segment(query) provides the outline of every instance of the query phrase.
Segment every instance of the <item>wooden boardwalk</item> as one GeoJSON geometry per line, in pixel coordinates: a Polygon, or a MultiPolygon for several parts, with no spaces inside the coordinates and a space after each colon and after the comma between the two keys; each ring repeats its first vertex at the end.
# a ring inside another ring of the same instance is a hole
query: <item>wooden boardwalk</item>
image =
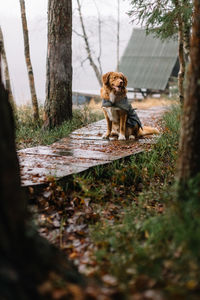
{"type": "MultiPolygon", "coordinates": [[[[106,130],[106,120],[101,120],[73,132],[68,136],[49,146],[39,146],[18,151],[21,173],[21,178],[22,186],[28,187],[41,185],[48,182],[49,178],[54,177],[59,180],[73,174],[87,170],[88,168],[109,163],[115,160],[135,154],[145,150],[148,146],[156,142],[156,136],[147,137],[137,140],[126,141],[110,140],[102,140],[101,136],[106,130]]],[[[144,110],[136,110],[143,124],[149,126],[158,126],[158,122],[167,108],[162,106],[159,106],[144,110]]]]}

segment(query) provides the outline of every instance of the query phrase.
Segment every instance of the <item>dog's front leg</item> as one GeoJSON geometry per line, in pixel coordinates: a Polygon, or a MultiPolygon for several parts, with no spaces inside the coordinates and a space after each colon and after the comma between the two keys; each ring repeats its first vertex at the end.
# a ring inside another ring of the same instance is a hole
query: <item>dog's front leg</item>
{"type": "Polygon", "coordinates": [[[119,123],[112,122],[112,127],[111,136],[114,137],[118,137],[119,135],[119,123]]]}
{"type": "Polygon", "coordinates": [[[103,110],[104,112],[105,117],[107,124],[107,132],[104,134],[103,134],[102,138],[105,139],[109,139],[110,135],[111,135],[112,127],[112,121],[110,121],[110,120],[106,111],[107,110],[103,110]]]}
{"type": "Polygon", "coordinates": [[[126,127],[127,113],[123,111],[121,111],[120,114],[120,127],[118,140],[126,140],[125,134],[126,132],[126,127]]]}

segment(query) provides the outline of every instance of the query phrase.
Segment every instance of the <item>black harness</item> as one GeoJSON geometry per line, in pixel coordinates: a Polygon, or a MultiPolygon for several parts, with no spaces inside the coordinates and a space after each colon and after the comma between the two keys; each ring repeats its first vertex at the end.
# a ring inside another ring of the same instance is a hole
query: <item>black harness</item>
{"type": "Polygon", "coordinates": [[[142,128],[142,124],[135,110],[136,109],[133,109],[131,104],[128,103],[128,100],[127,97],[123,98],[118,101],[114,102],[114,103],[109,100],[102,99],[102,107],[114,107],[119,108],[126,111],[127,113],[127,119],[126,123],[128,127],[134,127],[137,125],[140,127],[138,128],[142,128]]]}

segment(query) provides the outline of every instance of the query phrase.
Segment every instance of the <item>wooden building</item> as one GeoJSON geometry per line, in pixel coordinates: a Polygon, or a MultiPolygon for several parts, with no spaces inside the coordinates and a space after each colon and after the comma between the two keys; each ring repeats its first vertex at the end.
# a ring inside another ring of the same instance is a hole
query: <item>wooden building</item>
{"type": "Polygon", "coordinates": [[[119,71],[123,72],[127,76],[128,80],[128,88],[136,92],[141,92],[143,96],[157,92],[158,93],[162,93],[167,91],[170,78],[172,77],[177,77],[179,69],[178,54],[178,44],[177,40],[162,40],[156,37],[152,34],[146,35],[145,29],[141,29],[135,28],[132,33],[132,35],[124,52],[119,64],[119,71]]]}

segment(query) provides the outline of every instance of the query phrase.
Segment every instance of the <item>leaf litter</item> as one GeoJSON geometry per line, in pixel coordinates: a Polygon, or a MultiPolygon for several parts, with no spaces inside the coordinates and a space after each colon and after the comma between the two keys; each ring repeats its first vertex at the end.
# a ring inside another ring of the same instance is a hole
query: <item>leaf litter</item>
{"type": "MultiPolygon", "coordinates": [[[[80,192],[76,187],[65,193],[62,187],[57,184],[54,178],[51,178],[51,181],[47,187],[43,189],[42,193],[38,194],[34,205],[35,217],[35,221],[38,227],[39,233],[57,247],[61,249],[66,255],[77,267],[80,272],[89,278],[98,278],[102,281],[98,288],[89,290],[93,295],[93,299],[100,299],[98,295],[103,295],[104,299],[115,299],[116,295],[120,295],[119,284],[118,279],[114,276],[102,270],[99,266],[95,253],[101,245],[95,245],[91,239],[89,230],[90,226],[95,224],[100,221],[112,224],[117,220],[123,217],[124,212],[124,208],[130,201],[128,198],[123,185],[116,186],[112,186],[115,197],[113,198],[108,187],[102,186],[101,192],[98,194],[97,199],[93,200],[92,190],[96,187],[94,183],[89,184],[81,178],[75,178],[75,184],[81,185],[80,192]]],[[[30,189],[31,196],[35,197],[33,190],[30,189]]],[[[154,209],[154,202],[151,208],[154,209]]],[[[140,296],[143,294],[139,291],[140,296]]],[[[160,299],[166,299],[164,297],[160,299]]]]}

